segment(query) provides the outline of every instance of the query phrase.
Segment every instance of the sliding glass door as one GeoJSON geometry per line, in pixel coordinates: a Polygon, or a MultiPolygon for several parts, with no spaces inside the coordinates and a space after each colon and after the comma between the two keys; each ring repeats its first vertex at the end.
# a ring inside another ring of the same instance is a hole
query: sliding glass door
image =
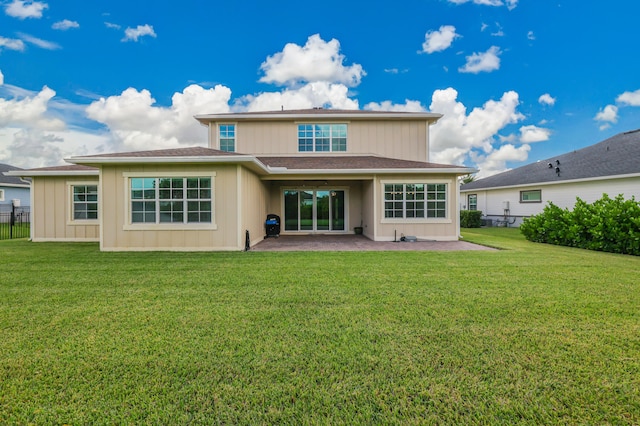
{"type": "Polygon", "coordinates": [[[346,229],[345,212],[345,191],[337,189],[323,190],[303,189],[289,189],[284,191],[283,195],[284,201],[284,230],[289,231],[324,232],[343,231],[346,229]]]}

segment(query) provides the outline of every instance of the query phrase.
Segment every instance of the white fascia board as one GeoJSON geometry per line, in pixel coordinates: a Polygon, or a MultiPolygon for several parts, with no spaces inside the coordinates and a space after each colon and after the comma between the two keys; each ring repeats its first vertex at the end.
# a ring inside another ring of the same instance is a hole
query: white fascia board
{"type": "Polygon", "coordinates": [[[465,175],[470,173],[474,173],[476,169],[460,168],[449,168],[429,169],[417,168],[419,169],[409,168],[377,169],[289,169],[281,167],[268,167],[267,169],[271,175],[316,175],[320,174],[325,175],[337,174],[339,175],[362,174],[448,174],[465,175]]]}
{"type": "Polygon", "coordinates": [[[171,156],[149,157],[98,157],[71,157],[64,160],[70,163],[86,165],[113,164],[204,164],[227,163],[231,164],[240,163],[248,163],[254,167],[266,173],[268,168],[255,157],[250,155],[234,155],[232,156],[171,156]]]}
{"type": "Polygon", "coordinates": [[[25,177],[53,176],[98,176],[100,171],[96,170],[51,170],[31,171],[27,170],[21,171],[7,172],[7,176],[11,172],[10,176],[25,177]]]}
{"type": "Polygon", "coordinates": [[[578,183],[600,181],[620,179],[631,178],[640,178],[640,173],[632,173],[634,174],[616,175],[612,175],[577,179],[546,182],[542,182],[522,184],[503,186],[485,187],[470,189],[461,189],[461,192],[467,193],[468,192],[473,192],[504,189],[525,188],[548,186],[578,183]]]}
{"type": "MultiPolygon", "coordinates": [[[[23,184],[1,183],[0,183],[0,187],[22,188],[28,188],[31,186],[27,183],[23,184]]],[[[11,176],[13,176],[12,174],[11,176]]],[[[19,175],[18,177],[20,177],[19,175]]]]}

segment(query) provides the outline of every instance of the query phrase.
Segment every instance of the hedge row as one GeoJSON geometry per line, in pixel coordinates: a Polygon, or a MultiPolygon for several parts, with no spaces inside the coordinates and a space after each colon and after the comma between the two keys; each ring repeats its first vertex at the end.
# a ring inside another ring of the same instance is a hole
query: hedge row
{"type": "Polygon", "coordinates": [[[482,211],[460,210],[460,226],[464,228],[480,228],[482,224],[481,219],[482,215],[482,211]]]}
{"type": "Polygon", "coordinates": [[[550,202],[544,209],[542,213],[525,219],[519,227],[526,239],[535,242],[547,243],[600,251],[636,255],[640,255],[640,203],[633,197],[629,200],[625,200],[623,196],[619,195],[612,199],[605,193],[601,199],[589,204],[578,198],[573,210],[562,209],[550,202]]]}

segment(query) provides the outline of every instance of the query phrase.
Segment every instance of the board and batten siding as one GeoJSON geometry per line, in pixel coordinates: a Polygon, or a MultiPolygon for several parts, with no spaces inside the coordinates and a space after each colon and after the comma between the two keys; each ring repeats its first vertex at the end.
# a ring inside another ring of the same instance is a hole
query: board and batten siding
{"type": "MultiPolygon", "coordinates": [[[[312,120],[310,121],[284,121],[270,122],[258,121],[254,122],[246,121],[236,123],[236,152],[245,154],[260,155],[308,155],[321,154],[325,155],[330,153],[298,152],[298,124],[311,123],[315,124],[332,123],[338,124],[347,123],[347,149],[346,154],[372,154],[387,157],[415,161],[428,161],[428,123],[423,120],[412,120],[381,122],[372,120],[368,121],[312,120]]],[[[217,138],[217,123],[212,123],[210,127],[210,147],[219,149],[217,138]]]]}
{"type": "Polygon", "coordinates": [[[72,195],[69,188],[75,183],[83,185],[92,183],[98,186],[98,176],[37,176],[32,178],[32,195],[33,201],[30,214],[31,224],[31,238],[33,242],[56,241],[99,241],[99,220],[91,221],[72,221],[72,195]]]}
{"type": "Polygon", "coordinates": [[[109,208],[102,208],[101,251],[146,251],[157,250],[180,251],[236,250],[244,248],[244,238],[240,242],[238,229],[239,219],[237,211],[238,205],[238,174],[236,165],[148,165],[102,165],[101,194],[105,204],[109,203],[109,208]],[[213,180],[213,214],[215,227],[195,227],[166,224],[151,226],[155,229],[137,229],[145,226],[131,225],[128,210],[129,197],[128,190],[128,176],[135,176],[142,174],[151,177],[210,175],[215,174],[213,180]]]}
{"type": "Polygon", "coordinates": [[[242,219],[239,229],[241,241],[245,241],[246,237],[245,232],[249,230],[250,245],[252,246],[263,240],[265,235],[265,222],[266,218],[269,193],[269,182],[262,182],[257,175],[245,168],[238,165],[236,170],[240,176],[239,180],[240,184],[241,201],[239,215],[242,219]]]}
{"type": "Polygon", "coordinates": [[[392,241],[396,238],[400,239],[402,235],[407,236],[414,236],[422,240],[445,241],[457,241],[459,237],[459,207],[457,194],[458,184],[455,176],[433,174],[435,175],[390,175],[377,178],[373,189],[375,193],[375,212],[378,216],[374,241],[392,241]],[[447,185],[447,209],[446,218],[433,218],[416,220],[396,219],[386,219],[384,212],[384,183],[443,183],[447,185]]]}

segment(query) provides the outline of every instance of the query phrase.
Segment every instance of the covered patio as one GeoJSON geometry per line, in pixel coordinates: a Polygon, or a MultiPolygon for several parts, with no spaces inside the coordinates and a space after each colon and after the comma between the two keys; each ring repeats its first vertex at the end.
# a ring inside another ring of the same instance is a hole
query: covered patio
{"type": "Polygon", "coordinates": [[[462,241],[427,241],[405,242],[384,242],[371,240],[364,236],[354,234],[342,235],[310,234],[308,235],[282,235],[278,237],[269,237],[252,247],[250,251],[484,251],[492,251],[496,249],[462,241]]]}

